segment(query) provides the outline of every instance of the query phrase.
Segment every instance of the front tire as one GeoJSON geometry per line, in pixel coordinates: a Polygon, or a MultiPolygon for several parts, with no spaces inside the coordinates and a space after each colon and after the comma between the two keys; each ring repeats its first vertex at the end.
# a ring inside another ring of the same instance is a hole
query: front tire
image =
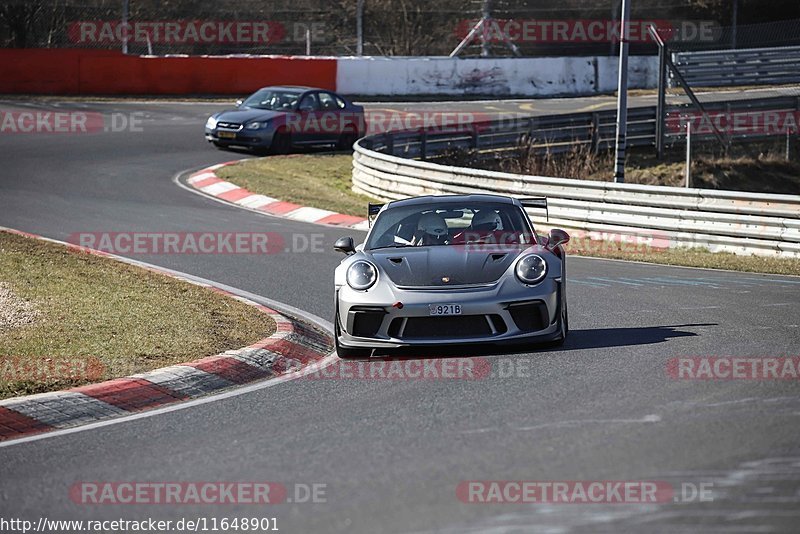
{"type": "Polygon", "coordinates": [[[276,155],[287,154],[289,153],[292,145],[291,134],[282,129],[276,132],[273,137],[269,152],[276,155]]]}
{"type": "Polygon", "coordinates": [[[353,146],[357,139],[357,136],[355,132],[350,130],[347,130],[341,134],[338,140],[337,145],[337,149],[340,151],[351,151],[353,148],[353,146]]]}
{"type": "Polygon", "coordinates": [[[560,334],[558,339],[553,342],[553,346],[563,346],[567,338],[569,330],[568,311],[566,292],[566,288],[562,285],[560,293],[560,298],[559,311],[560,315],[559,320],[560,334]]]}

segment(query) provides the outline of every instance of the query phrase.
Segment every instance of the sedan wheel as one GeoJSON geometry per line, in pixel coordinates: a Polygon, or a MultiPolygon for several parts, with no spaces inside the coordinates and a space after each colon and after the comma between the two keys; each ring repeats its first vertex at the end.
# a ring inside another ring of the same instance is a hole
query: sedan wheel
{"type": "Polygon", "coordinates": [[[274,135],[270,149],[270,153],[275,154],[286,154],[290,151],[292,144],[291,135],[284,130],[279,130],[274,135]]]}
{"type": "Polygon", "coordinates": [[[340,136],[337,143],[337,149],[343,151],[348,150],[352,150],[353,146],[357,139],[356,133],[352,131],[344,131],[340,136]]]}

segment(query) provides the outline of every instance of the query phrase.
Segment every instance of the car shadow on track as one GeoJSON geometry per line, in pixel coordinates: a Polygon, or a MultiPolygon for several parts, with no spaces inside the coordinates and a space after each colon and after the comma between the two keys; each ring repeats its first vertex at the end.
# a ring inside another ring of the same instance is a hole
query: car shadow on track
{"type": "Polygon", "coordinates": [[[690,327],[704,327],[717,326],[717,323],[694,323],[678,325],[645,327],[611,328],[576,330],[570,330],[568,339],[561,350],[576,350],[645,345],[665,342],[673,338],[690,337],[700,335],[695,332],[680,329],[690,327]]]}
{"type": "Polygon", "coordinates": [[[642,327],[588,329],[571,330],[564,346],[556,347],[547,344],[511,345],[492,345],[492,344],[452,347],[431,347],[407,349],[396,349],[390,352],[373,355],[371,360],[392,359],[421,359],[516,354],[546,352],[560,352],[564,351],[646,345],[660,343],[676,338],[696,336],[700,334],[682,329],[692,327],[704,327],[717,326],[717,323],[694,323],[677,325],[642,327]]]}

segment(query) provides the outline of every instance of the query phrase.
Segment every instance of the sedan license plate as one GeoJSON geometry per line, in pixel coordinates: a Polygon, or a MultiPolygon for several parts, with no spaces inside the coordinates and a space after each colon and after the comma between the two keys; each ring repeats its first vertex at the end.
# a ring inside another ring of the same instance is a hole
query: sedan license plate
{"type": "Polygon", "coordinates": [[[462,312],[462,308],[460,304],[429,304],[429,309],[430,315],[442,316],[445,315],[460,315],[462,312]]]}
{"type": "Polygon", "coordinates": [[[218,134],[217,134],[219,138],[224,139],[235,139],[236,137],[236,133],[232,132],[219,131],[218,134]]]}

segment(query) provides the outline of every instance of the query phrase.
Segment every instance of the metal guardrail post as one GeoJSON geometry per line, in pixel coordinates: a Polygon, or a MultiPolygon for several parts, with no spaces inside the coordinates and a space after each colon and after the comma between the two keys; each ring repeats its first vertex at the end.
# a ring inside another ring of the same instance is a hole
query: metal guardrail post
{"type": "Polygon", "coordinates": [[[424,161],[427,159],[427,131],[423,128],[420,132],[420,159],[424,161]]]}
{"type": "Polygon", "coordinates": [[[479,147],[479,135],[477,126],[475,124],[471,124],[471,148],[477,150],[479,147]]]}
{"type": "Polygon", "coordinates": [[[599,150],[599,114],[593,111],[591,119],[591,150],[596,154],[599,150]]]}
{"type": "Polygon", "coordinates": [[[386,132],[385,135],[385,143],[386,150],[388,154],[394,155],[394,140],[393,136],[390,132],[386,132]]]}

